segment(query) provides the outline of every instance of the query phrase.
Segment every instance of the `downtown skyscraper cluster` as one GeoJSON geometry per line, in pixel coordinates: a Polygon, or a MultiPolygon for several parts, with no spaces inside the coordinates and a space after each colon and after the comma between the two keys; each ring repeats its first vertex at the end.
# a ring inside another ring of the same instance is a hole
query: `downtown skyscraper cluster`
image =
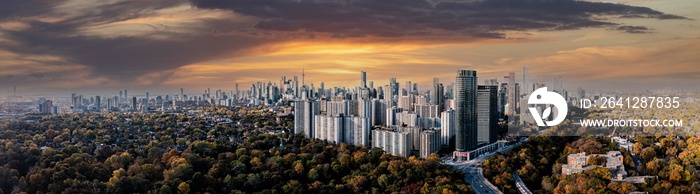
{"type": "Polygon", "coordinates": [[[478,148],[478,146],[495,143],[497,138],[497,123],[502,114],[499,105],[498,82],[487,85],[478,85],[476,70],[460,70],[457,74],[453,83],[446,86],[437,78],[433,79],[431,90],[423,92],[418,90],[418,84],[407,80],[402,88],[396,78],[391,78],[387,85],[375,87],[374,82],[368,81],[366,72],[360,72],[360,82],[354,89],[338,88],[314,91],[305,86],[301,87],[301,92],[294,101],[294,133],[303,134],[308,138],[316,138],[338,143],[376,147],[380,148],[391,154],[406,157],[416,153],[424,158],[445,148],[453,147],[457,156],[470,157],[469,152],[478,148]]]}
{"type": "Polygon", "coordinates": [[[214,105],[231,106],[238,102],[240,93],[236,86],[236,91],[227,92],[220,90],[215,90],[213,95],[209,88],[199,95],[185,94],[184,88],[179,89],[179,94],[157,95],[151,96],[150,92],[146,92],[139,95],[129,95],[129,90],[119,90],[118,95],[110,96],[99,95],[87,97],[74,93],[71,96],[68,109],[66,110],[74,113],[79,112],[140,112],[144,113],[153,112],[175,112],[182,111],[181,107],[191,105],[214,105]]]}

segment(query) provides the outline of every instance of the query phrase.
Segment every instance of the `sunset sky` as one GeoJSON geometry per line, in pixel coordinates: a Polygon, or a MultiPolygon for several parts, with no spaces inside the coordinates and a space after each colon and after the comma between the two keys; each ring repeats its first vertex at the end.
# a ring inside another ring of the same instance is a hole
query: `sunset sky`
{"type": "Polygon", "coordinates": [[[359,71],[367,71],[368,79],[379,85],[385,85],[390,77],[397,77],[401,84],[410,79],[426,90],[433,77],[439,77],[444,82],[452,82],[458,69],[476,69],[480,80],[493,77],[505,82],[503,76],[512,71],[520,78],[523,65],[528,66],[534,80],[551,84],[552,77],[564,75],[566,88],[615,89],[660,89],[664,88],[700,90],[700,0],[594,0],[584,1],[562,0],[243,0],[158,0],[136,1],[103,0],[97,1],[75,0],[0,0],[0,97],[16,84],[19,93],[30,94],[52,92],[106,92],[127,89],[131,91],[176,91],[181,87],[198,92],[208,87],[231,90],[236,82],[246,89],[254,82],[271,80],[274,84],[282,76],[300,75],[304,67],[307,82],[325,82],[327,86],[353,86],[359,83],[359,71]]]}

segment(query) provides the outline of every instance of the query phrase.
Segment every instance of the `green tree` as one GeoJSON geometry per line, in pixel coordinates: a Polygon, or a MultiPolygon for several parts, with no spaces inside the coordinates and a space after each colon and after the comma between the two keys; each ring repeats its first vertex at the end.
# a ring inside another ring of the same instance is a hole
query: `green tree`
{"type": "Polygon", "coordinates": [[[301,184],[299,181],[295,180],[290,180],[282,187],[282,191],[285,193],[291,193],[298,194],[303,193],[303,189],[301,184]]]}

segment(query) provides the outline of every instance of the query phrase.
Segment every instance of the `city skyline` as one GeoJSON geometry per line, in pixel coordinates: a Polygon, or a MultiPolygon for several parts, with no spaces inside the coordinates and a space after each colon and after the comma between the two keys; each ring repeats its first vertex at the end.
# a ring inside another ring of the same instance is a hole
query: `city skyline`
{"type": "MultiPolygon", "coordinates": [[[[136,97],[148,99],[152,99],[156,97],[181,97],[183,96],[196,97],[204,95],[211,95],[213,99],[215,94],[228,95],[231,97],[232,93],[240,92],[242,96],[244,92],[249,94],[254,93],[261,88],[257,85],[264,86],[272,86],[282,89],[283,87],[296,92],[295,87],[299,93],[294,95],[301,96],[302,89],[310,90],[314,88],[314,91],[321,89],[328,91],[339,89],[345,92],[353,92],[362,93],[363,88],[374,89],[378,91],[382,91],[393,90],[395,96],[400,96],[401,91],[414,91],[426,95],[439,95],[444,98],[444,92],[450,92],[454,89],[455,83],[455,79],[454,75],[448,79],[433,78],[431,83],[418,83],[411,80],[393,77],[385,81],[368,79],[366,71],[359,71],[355,73],[360,76],[355,82],[359,79],[359,84],[347,86],[339,86],[329,85],[324,82],[316,83],[302,83],[305,76],[300,77],[295,75],[289,76],[278,76],[278,80],[274,80],[258,81],[250,85],[239,87],[237,83],[228,88],[215,88],[209,87],[193,90],[185,88],[179,88],[176,92],[170,91],[163,92],[153,88],[137,90],[127,89],[113,90],[97,92],[93,91],[84,91],[76,90],[53,94],[43,93],[31,94],[25,97],[35,98],[36,97],[46,97],[61,98],[67,95],[95,96],[127,98],[125,97],[136,97]],[[394,84],[400,87],[391,89],[394,84]],[[405,80],[404,84],[399,80],[405,80]],[[408,88],[406,84],[411,84],[408,88]],[[414,86],[419,86],[414,90],[414,86]],[[435,88],[440,93],[436,93],[435,88]]],[[[507,79],[492,79],[476,78],[476,84],[495,85],[508,84],[507,79]]],[[[6,95],[0,95],[0,97],[22,97],[21,93],[16,93],[16,86],[12,86],[13,90],[8,91],[6,95]]],[[[530,80],[530,84],[550,85],[558,79],[544,81],[543,83],[530,80]]],[[[445,102],[434,102],[432,98],[429,103],[444,105],[445,102]]],[[[463,69],[455,72],[460,73],[463,69]]],[[[564,77],[558,76],[559,80],[564,77]]]]}
{"type": "Polygon", "coordinates": [[[0,91],[0,193],[486,193],[700,193],[700,95],[700,0],[685,0],[100,0],[0,0],[0,91]]]}
{"type": "MultiPolygon", "coordinates": [[[[325,89],[337,88],[352,91],[362,87],[362,80],[364,79],[368,88],[389,90],[392,84],[398,84],[400,88],[394,88],[396,91],[407,90],[405,83],[411,83],[411,87],[418,86],[416,91],[421,92],[430,92],[430,95],[435,95],[436,83],[441,86],[440,91],[445,92],[447,86],[454,86],[455,82],[455,75],[446,78],[432,77],[430,83],[416,82],[410,79],[392,76],[386,80],[376,80],[369,76],[367,71],[360,70],[355,73],[355,80],[345,85],[335,85],[327,84],[335,82],[315,82],[302,84],[302,80],[307,77],[294,74],[288,75],[281,75],[274,79],[268,79],[255,81],[248,85],[243,85],[236,83],[220,88],[214,87],[201,86],[194,88],[184,88],[186,87],[172,88],[151,87],[145,88],[131,87],[102,90],[85,88],[81,89],[59,90],[45,90],[34,92],[28,92],[17,85],[12,85],[0,92],[0,97],[64,97],[71,94],[77,94],[89,96],[121,96],[123,92],[131,91],[129,96],[140,97],[146,97],[150,94],[152,98],[158,96],[180,96],[184,95],[197,96],[209,93],[213,90],[228,94],[233,91],[250,92],[254,85],[261,84],[265,85],[269,83],[273,86],[281,87],[280,82],[284,77],[289,83],[290,87],[294,87],[294,80],[298,81],[298,88],[305,86],[310,89],[312,86],[317,89],[323,85],[325,89]],[[362,76],[358,85],[358,75],[362,76]],[[371,83],[374,87],[369,87],[371,83]]],[[[561,89],[575,91],[582,87],[577,87],[568,80],[564,82],[565,77],[561,76],[546,79],[540,78],[535,80],[531,79],[532,74],[527,75],[528,84],[535,84],[552,87],[558,84],[561,89]]],[[[478,77],[477,83],[489,85],[494,84],[509,83],[509,76],[513,74],[516,78],[515,84],[518,88],[523,80],[521,72],[515,71],[511,71],[499,77],[489,78],[478,77]]],[[[636,91],[629,88],[619,90],[607,90],[598,88],[581,88],[587,90],[594,91],[636,91]]],[[[465,69],[461,69],[451,73],[459,72],[465,69]]],[[[657,88],[660,89],[669,89],[667,88],[657,88]]]]}
{"type": "Polygon", "coordinates": [[[221,2],[206,0],[177,1],[127,2],[118,1],[81,3],[70,1],[14,1],[0,15],[0,76],[0,96],[17,85],[17,94],[88,92],[108,92],[126,88],[137,91],[154,88],[174,92],[183,87],[195,91],[205,88],[232,88],[235,83],[245,86],[261,80],[275,80],[280,73],[300,75],[305,70],[306,82],[350,87],[357,85],[356,72],[367,71],[368,80],[386,80],[397,77],[419,83],[421,88],[428,87],[434,77],[449,81],[453,72],[462,69],[478,69],[484,79],[499,78],[511,71],[516,72],[527,65],[534,80],[548,80],[561,75],[575,84],[568,86],[601,89],[676,89],[695,90],[700,68],[693,62],[700,59],[696,52],[699,44],[698,3],[686,1],[632,1],[628,0],[594,1],[520,1],[506,0],[464,1],[435,1],[409,0],[396,7],[395,2],[353,1],[344,4],[334,1],[302,1],[293,3],[282,1],[248,3],[244,0],[221,2]],[[317,10],[313,7],[322,7],[330,12],[317,10]],[[267,13],[261,7],[271,8],[267,13]]]}

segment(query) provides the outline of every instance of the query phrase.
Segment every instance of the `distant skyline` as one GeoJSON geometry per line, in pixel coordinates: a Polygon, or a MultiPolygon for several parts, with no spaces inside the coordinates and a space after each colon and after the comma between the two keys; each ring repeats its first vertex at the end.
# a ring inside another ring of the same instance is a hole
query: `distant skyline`
{"type": "Polygon", "coordinates": [[[4,6],[0,8],[0,96],[5,96],[16,84],[18,94],[66,93],[111,93],[126,89],[136,92],[177,93],[182,86],[189,93],[201,93],[205,88],[232,90],[237,82],[242,90],[259,81],[277,81],[284,75],[290,79],[305,69],[307,83],[352,87],[358,85],[361,71],[367,71],[367,80],[383,86],[393,76],[401,83],[410,80],[426,91],[436,76],[444,83],[452,83],[459,69],[472,69],[478,71],[480,84],[486,79],[496,78],[503,83],[508,72],[516,72],[517,81],[521,79],[522,66],[527,65],[534,82],[543,82],[550,85],[554,76],[563,76],[566,88],[606,89],[671,89],[700,90],[700,54],[700,2],[681,0],[622,0],[588,1],[457,0],[447,1],[403,0],[307,1],[268,0],[264,1],[238,0],[225,1],[209,0],[100,1],[88,2],[73,0],[0,0],[4,6]]]}

